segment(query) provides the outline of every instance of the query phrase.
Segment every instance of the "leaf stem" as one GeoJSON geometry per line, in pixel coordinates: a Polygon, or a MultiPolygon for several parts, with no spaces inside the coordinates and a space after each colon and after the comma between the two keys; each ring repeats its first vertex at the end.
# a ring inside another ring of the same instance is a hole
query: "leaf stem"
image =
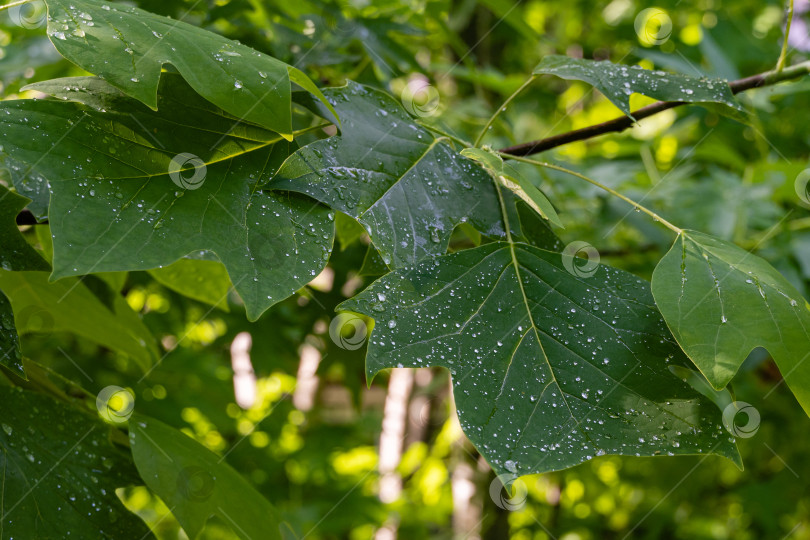
{"type": "Polygon", "coordinates": [[[527,80],[504,101],[502,105],[498,107],[489,119],[475,140],[474,146],[478,147],[480,143],[485,136],[487,132],[501,112],[505,110],[509,103],[536,79],[537,75],[532,74],[527,80]]]}
{"type": "Polygon", "coordinates": [[[777,73],[781,73],[784,68],[788,51],[788,42],[794,11],[794,0],[788,0],[787,18],[784,39],[780,55],[777,63],[776,70],[777,73]]]}
{"type": "Polygon", "coordinates": [[[510,244],[513,244],[513,240],[511,234],[511,230],[507,211],[506,207],[505,202],[500,184],[497,179],[493,175],[492,179],[496,189],[497,194],[499,201],[500,207],[505,229],[507,240],[510,244]]]}
{"type": "Polygon", "coordinates": [[[683,233],[682,229],[674,225],[654,212],[613,189],[578,172],[553,164],[523,157],[510,155],[499,151],[499,155],[505,159],[510,159],[556,170],[563,172],[581,179],[595,186],[628,203],[640,211],[645,213],[677,234],[683,233]]]}
{"type": "Polygon", "coordinates": [[[428,130],[443,136],[453,141],[458,143],[466,148],[474,147],[472,143],[454,135],[434,126],[426,124],[427,123],[418,122],[420,126],[421,126],[428,130]]]}
{"type": "Polygon", "coordinates": [[[331,122],[326,122],[319,124],[315,125],[295,131],[294,130],[292,134],[294,138],[300,135],[304,134],[324,128],[330,126],[335,125],[331,122]]]}
{"type": "Polygon", "coordinates": [[[803,229],[810,228],[810,217],[806,217],[791,221],[788,225],[789,230],[799,230],[803,229]]]}
{"type": "Polygon", "coordinates": [[[32,0],[19,0],[19,1],[4,5],[0,5],[0,11],[1,11],[15,7],[21,5],[28,3],[28,2],[32,0]]]}

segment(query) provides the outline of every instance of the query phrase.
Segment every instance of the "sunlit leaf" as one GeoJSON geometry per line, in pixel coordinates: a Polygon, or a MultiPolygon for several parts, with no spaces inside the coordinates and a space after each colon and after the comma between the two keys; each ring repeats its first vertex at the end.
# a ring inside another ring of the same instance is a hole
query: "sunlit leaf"
{"type": "Polygon", "coordinates": [[[219,261],[201,260],[185,258],[163,268],[149,270],[150,275],[161,284],[183,295],[219,308],[228,312],[227,295],[231,285],[226,268],[219,261]]]}
{"type": "Polygon", "coordinates": [[[520,198],[536,212],[553,223],[556,227],[564,228],[553,206],[544,193],[523,176],[519,171],[509,164],[505,164],[500,156],[493,152],[478,148],[466,148],[459,153],[462,155],[476,161],[500,183],[520,198]]]}
{"type": "Polygon", "coordinates": [[[657,305],[681,347],[714,387],[720,389],[729,383],[750,352],[757,347],[763,347],[771,354],[787,383],[804,409],[810,413],[810,306],[797,290],[775,269],[763,259],[730,243],[696,231],[683,231],[653,272],[652,288],[657,305]]]}
{"type": "Polygon", "coordinates": [[[17,330],[20,334],[67,331],[93,342],[131,357],[144,372],[158,359],[158,352],[152,335],[120,294],[108,290],[109,297],[107,303],[95,293],[79,278],[67,278],[49,284],[47,272],[11,272],[0,270],[0,289],[8,296],[14,311],[17,330]]]}
{"type": "Polygon", "coordinates": [[[148,487],[158,495],[170,508],[191,539],[197,538],[210,517],[217,516],[242,539],[282,539],[288,529],[277,510],[246,480],[218,456],[183,433],[152,418],[136,415],[130,421],[130,440],[132,452],[137,468],[148,487]]]}

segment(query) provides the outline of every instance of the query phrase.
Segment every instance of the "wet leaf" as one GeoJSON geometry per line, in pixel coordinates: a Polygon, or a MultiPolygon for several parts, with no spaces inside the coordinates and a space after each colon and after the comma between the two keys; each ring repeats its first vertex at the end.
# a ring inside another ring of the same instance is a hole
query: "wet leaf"
{"type": "Polygon", "coordinates": [[[735,446],[723,428],[719,408],[669,371],[668,366],[689,366],[689,362],[670,335],[653,302],[647,282],[625,272],[600,265],[587,270],[575,266],[569,273],[563,256],[526,245],[498,242],[457,253],[425,260],[385,275],[356,297],[341,304],[338,309],[356,311],[376,319],[366,361],[369,379],[383,368],[441,366],[450,369],[459,417],[463,430],[498,473],[530,474],[568,468],[598,455],[609,454],[650,456],[713,453],[741,463],[735,446]]]}
{"type": "Polygon", "coordinates": [[[607,61],[596,61],[549,54],[534,69],[533,74],[550,74],[566,79],[586,82],[602,93],[624,113],[632,118],[630,107],[630,94],[637,93],[663,101],[703,103],[719,103],[742,112],[742,107],[734,97],[726,81],[720,79],[698,78],[658,70],[654,71],[637,66],[620,65],[607,61]]]}
{"type": "Polygon", "coordinates": [[[197,93],[235,117],[263,126],[292,140],[291,106],[291,80],[322,98],[316,87],[303,73],[291,66],[239,43],[198,27],[122,4],[88,0],[48,0],[48,35],[59,53],[80,67],[104,79],[124,92],[154,109],[158,108],[158,89],[162,67],[171,63],[197,93]]]}
{"type": "Polygon", "coordinates": [[[0,131],[5,137],[4,151],[20,162],[29,164],[50,182],[53,197],[49,213],[54,244],[53,279],[92,272],[150,269],[165,266],[195,251],[211,251],[224,265],[252,320],[269,307],[293,293],[321,271],[331,250],[334,228],[330,211],[323,206],[301,195],[262,191],[265,183],[294,146],[266,129],[244,122],[234,126],[234,119],[196,95],[177,75],[163,74],[158,113],[125,96],[98,78],[65,79],[33,86],[39,90],[83,103],[25,100],[0,104],[5,113],[0,119],[0,131]]]}
{"type": "Polygon", "coordinates": [[[63,538],[67,535],[79,538],[153,538],[152,534],[142,521],[124,507],[116,495],[116,488],[140,484],[141,480],[128,456],[110,443],[107,426],[78,410],[45,396],[2,386],[0,390],[0,408],[3,412],[0,422],[0,465],[2,472],[2,529],[4,538],[63,538]]]}
{"type": "Polygon", "coordinates": [[[673,334],[685,352],[716,389],[722,388],[730,382],[750,352],[757,347],[763,347],[771,354],[787,383],[806,412],[810,412],[810,305],[788,281],[765,260],[730,243],[696,231],[684,231],[653,272],[652,289],[656,302],[673,334]]]}
{"type": "Polygon", "coordinates": [[[26,270],[39,270],[46,271],[50,270],[50,266],[22,236],[16,224],[16,217],[30,200],[17,194],[0,184],[0,268],[13,271],[26,270]]]}
{"type": "Polygon", "coordinates": [[[386,264],[397,266],[445,252],[454,227],[467,221],[486,234],[500,237],[504,234],[495,190],[489,176],[471,161],[459,155],[443,140],[417,124],[393,98],[382,92],[349,81],[348,86],[324,91],[341,117],[341,135],[310,144],[297,151],[283,165],[268,186],[304,193],[354,218],[365,227],[386,264]]]}
{"type": "Polygon", "coordinates": [[[10,302],[4,293],[0,289],[0,364],[8,368],[22,377],[26,378],[25,372],[23,366],[18,334],[14,322],[14,317],[12,307],[10,302]]]}

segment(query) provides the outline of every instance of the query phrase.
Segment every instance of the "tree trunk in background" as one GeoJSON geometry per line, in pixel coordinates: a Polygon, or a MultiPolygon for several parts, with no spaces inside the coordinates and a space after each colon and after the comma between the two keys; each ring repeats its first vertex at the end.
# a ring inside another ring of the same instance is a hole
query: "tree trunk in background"
{"type": "MultiPolygon", "coordinates": [[[[379,498],[384,503],[394,502],[398,499],[402,490],[402,479],[396,470],[401,458],[406,431],[408,412],[408,403],[413,385],[414,375],[413,370],[408,368],[396,368],[391,371],[387,396],[385,401],[379,449],[379,498]]],[[[383,526],[375,533],[375,540],[393,540],[397,538],[398,518],[392,515],[383,526]]]]}
{"type": "Polygon", "coordinates": [[[488,492],[478,488],[482,481],[488,477],[490,468],[480,457],[464,435],[459,423],[452,391],[452,383],[449,378],[446,385],[447,396],[450,401],[450,421],[455,423],[459,435],[452,448],[452,461],[454,465],[451,474],[451,487],[453,503],[452,523],[453,527],[453,539],[458,540],[481,540],[481,527],[484,517],[484,498],[488,492]]]}

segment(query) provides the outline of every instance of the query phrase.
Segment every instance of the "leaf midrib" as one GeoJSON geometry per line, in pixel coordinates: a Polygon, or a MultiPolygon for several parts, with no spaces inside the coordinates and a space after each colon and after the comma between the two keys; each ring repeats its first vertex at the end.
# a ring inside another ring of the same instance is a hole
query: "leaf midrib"
{"type": "MultiPolygon", "coordinates": [[[[509,245],[511,258],[522,297],[523,302],[529,317],[529,321],[533,330],[542,354],[554,383],[560,391],[561,398],[578,429],[580,425],[579,420],[575,417],[563,392],[541,340],[527,296],[525,292],[515,249],[515,244],[512,237],[508,214],[500,183],[494,176],[490,175],[496,188],[496,192],[499,200],[502,214],[503,222],[507,237],[506,240],[509,245]]],[[[512,365],[514,356],[512,356],[506,368],[505,378],[507,377],[512,365]]],[[[538,399],[528,421],[530,421],[542,400],[538,399]]],[[[528,425],[528,422],[521,433],[521,437],[528,425]]],[[[590,439],[586,432],[585,436],[590,439]]]]}

